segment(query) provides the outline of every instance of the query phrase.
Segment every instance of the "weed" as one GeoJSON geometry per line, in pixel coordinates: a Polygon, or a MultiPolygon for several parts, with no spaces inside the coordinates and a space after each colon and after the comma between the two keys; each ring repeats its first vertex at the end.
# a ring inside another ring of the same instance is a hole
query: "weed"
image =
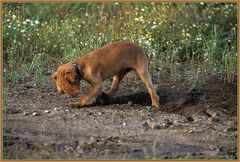
{"type": "Polygon", "coordinates": [[[153,114],[153,108],[150,106],[146,106],[146,112],[147,116],[152,116],[153,114]]]}
{"type": "Polygon", "coordinates": [[[189,70],[186,70],[186,79],[189,85],[189,92],[197,92],[201,90],[202,86],[206,81],[206,77],[204,69],[203,69],[199,67],[198,68],[189,70]]]}
{"type": "MultiPolygon", "coordinates": [[[[7,73],[11,82],[15,83],[33,72],[36,83],[41,84],[44,77],[44,64],[52,58],[58,58],[65,62],[73,60],[78,56],[83,55],[116,40],[129,40],[138,43],[146,52],[149,56],[151,62],[150,67],[153,71],[160,68],[168,71],[174,75],[177,73],[179,64],[185,63],[200,62],[199,66],[207,67],[211,74],[217,73],[221,75],[224,80],[231,82],[236,78],[237,68],[237,3],[152,3],[148,2],[144,3],[73,3],[6,3],[2,4],[3,24],[3,50],[4,60],[9,67],[7,73]],[[41,53],[41,57],[35,56],[41,53]],[[31,66],[29,70],[25,68],[31,66]]],[[[193,76],[197,71],[193,71],[188,74],[191,87],[195,88],[199,86],[197,78],[193,76]]]]}

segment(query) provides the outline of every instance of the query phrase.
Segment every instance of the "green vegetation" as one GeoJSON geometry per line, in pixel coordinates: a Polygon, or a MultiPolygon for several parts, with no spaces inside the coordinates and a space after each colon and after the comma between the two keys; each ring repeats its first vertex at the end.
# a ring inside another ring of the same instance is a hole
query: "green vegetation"
{"type": "Polygon", "coordinates": [[[150,57],[152,70],[159,69],[165,69],[175,75],[181,65],[188,65],[188,70],[186,70],[186,75],[192,88],[198,87],[199,78],[215,75],[219,75],[226,81],[233,82],[237,74],[237,3],[152,3],[147,3],[3,3],[3,8],[2,12],[3,16],[3,46],[4,66],[5,70],[4,75],[12,83],[17,84],[19,80],[33,74],[37,84],[40,85],[44,79],[44,68],[51,60],[56,59],[60,60],[64,62],[75,59],[78,55],[83,55],[110,42],[118,40],[130,40],[139,44],[146,50],[150,57]]]}

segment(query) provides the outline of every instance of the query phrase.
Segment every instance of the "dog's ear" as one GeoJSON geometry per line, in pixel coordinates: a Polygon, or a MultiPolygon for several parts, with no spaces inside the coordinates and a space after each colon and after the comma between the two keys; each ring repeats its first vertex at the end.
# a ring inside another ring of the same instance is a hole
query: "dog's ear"
{"type": "Polygon", "coordinates": [[[74,69],[70,68],[66,70],[65,73],[65,77],[68,81],[73,82],[74,82],[75,77],[74,74],[73,70],[74,69]]]}

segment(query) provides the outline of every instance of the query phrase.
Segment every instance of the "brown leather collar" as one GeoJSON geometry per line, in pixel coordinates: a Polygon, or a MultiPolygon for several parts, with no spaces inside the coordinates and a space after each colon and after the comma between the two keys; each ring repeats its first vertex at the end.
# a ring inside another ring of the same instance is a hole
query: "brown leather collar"
{"type": "Polygon", "coordinates": [[[76,73],[76,77],[80,79],[82,79],[83,75],[83,72],[80,71],[76,62],[72,62],[74,69],[76,73]]]}

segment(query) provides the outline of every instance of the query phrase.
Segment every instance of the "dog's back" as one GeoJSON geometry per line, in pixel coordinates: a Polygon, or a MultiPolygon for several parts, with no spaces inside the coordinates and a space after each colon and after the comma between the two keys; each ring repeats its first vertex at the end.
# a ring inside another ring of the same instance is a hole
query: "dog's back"
{"type": "Polygon", "coordinates": [[[144,51],[141,47],[134,43],[127,41],[118,41],[98,49],[92,52],[85,56],[78,58],[80,59],[89,60],[86,62],[90,63],[92,62],[91,68],[96,70],[96,71],[100,70],[100,71],[105,73],[103,74],[102,74],[104,79],[110,77],[119,72],[119,70],[130,69],[135,69],[137,65],[138,66],[140,60],[140,62],[146,60],[148,63],[148,58],[144,51]],[[95,66],[94,68],[92,67],[95,66]]]}

